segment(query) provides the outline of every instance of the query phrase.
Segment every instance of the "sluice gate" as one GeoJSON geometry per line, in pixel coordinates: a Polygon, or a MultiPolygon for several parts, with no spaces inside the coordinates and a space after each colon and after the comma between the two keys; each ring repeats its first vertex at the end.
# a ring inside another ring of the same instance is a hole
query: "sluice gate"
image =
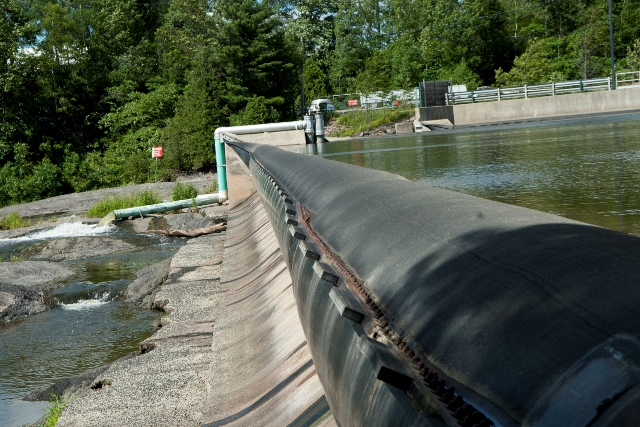
{"type": "Polygon", "coordinates": [[[340,426],[556,426],[571,427],[636,426],[640,404],[640,277],[640,238],[547,214],[414,183],[395,175],[235,140],[227,134],[224,138],[250,170],[292,278],[297,309],[314,363],[335,420],[340,426]]]}

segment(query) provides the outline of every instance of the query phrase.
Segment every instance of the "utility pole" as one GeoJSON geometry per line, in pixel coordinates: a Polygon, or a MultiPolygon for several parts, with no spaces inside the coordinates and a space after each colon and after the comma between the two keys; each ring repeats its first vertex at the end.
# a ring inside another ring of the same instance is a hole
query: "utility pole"
{"type": "Polygon", "coordinates": [[[304,72],[305,52],[304,41],[303,37],[300,37],[301,48],[302,58],[301,81],[300,107],[301,109],[300,113],[302,118],[304,118],[306,110],[305,106],[304,83],[304,72]]]}
{"type": "Polygon", "coordinates": [[[610,41],[610,46],[611,68],[611,81],[612,89],[616,89],[615,61],[614,56],[614,46],[613,33],[612,10],[612,0],[608,0],[609,25],[610,41]]]}

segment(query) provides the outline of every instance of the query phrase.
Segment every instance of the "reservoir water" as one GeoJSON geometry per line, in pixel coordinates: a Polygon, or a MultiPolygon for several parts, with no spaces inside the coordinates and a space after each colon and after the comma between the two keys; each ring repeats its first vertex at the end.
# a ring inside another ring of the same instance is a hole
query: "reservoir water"
{"type": "MultiPolygon", "coordinates": [[[[136,277],[135,273],[142,268],[173,255],[187,241],[183,238],[169,238],[151,235],[133,235],[111,227],[106,234],[136,245],[138,249],[124,254],[115,254],[74,261],[62,261],[78,272],[47,296],[56,306],[51,310],[5,326],[0,326],[0,427],[14,427],[35,421],[43,415],[47,406],[47,402],[28,402],[21,400],[29,392],[47,387],[56,381],[73,376],[115,360],[138,349],[138,343],[153,334],[153,322],[160,314],[121,301],[121,296],[127,285],[136,277]]],[[[96,231],[88,226],[64,224],[54,229],[22,238],[0,241],[0,261],[19,256],[20,251],[37,242],[53,238],[93,235],[96,231]]]]}
{"type": "Polygon", "coordinates": [[[622,114],[604,117],[544,122],[526,125],[496,126],[450,130],[328,143],[323,151],[326,158],[399,174],[413,181],[529,208],[640,236],[640,114],[622,114]]]}

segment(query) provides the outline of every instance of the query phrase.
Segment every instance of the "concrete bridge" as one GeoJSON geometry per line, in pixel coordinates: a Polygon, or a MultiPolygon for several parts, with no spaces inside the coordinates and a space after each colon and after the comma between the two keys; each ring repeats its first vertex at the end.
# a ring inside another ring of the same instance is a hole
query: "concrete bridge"
{"type": "Polygon", "coordinates": [[[215,360],[221,373],[210,394],[217,410],[206,415],[210,425],[462,426],[555,426],[570,427],[637,426],[640,406],[640,315],[640,238],[538,212],[413,183],[394,175],[251,143],[252,136],[225,135],[231,213],[224,257],[236,258],[235,269],[221,272],[221,293],[227,320],[216,325],[213,342],[236,342],[235,346],[219,349],[215,360]]]}

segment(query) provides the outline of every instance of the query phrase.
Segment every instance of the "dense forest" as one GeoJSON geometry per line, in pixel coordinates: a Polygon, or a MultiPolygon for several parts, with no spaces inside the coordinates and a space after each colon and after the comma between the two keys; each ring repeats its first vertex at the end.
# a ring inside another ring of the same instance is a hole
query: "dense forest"
{"type": "MultiPolygon", "coordinates": [[[[181,171],[210,170],[215,163],[212,133],[219,126],[294,119],[300,110],[299,97],[300,74],[304,64],[305,89],[307,100],[338,93],[409,88],[422,79],[448,79],[472,87],[483,85],[507,86],[609,75],[609,28],[607,0],[233,0],[0,0],[0,206],[28,201],[63,193],[153,180],[152,145],[164,145],[159,175],[168,180],[181,171]]],[[[636,0],[613,0],[616,70],[640,70],[640,3],[636,0]]]]}

